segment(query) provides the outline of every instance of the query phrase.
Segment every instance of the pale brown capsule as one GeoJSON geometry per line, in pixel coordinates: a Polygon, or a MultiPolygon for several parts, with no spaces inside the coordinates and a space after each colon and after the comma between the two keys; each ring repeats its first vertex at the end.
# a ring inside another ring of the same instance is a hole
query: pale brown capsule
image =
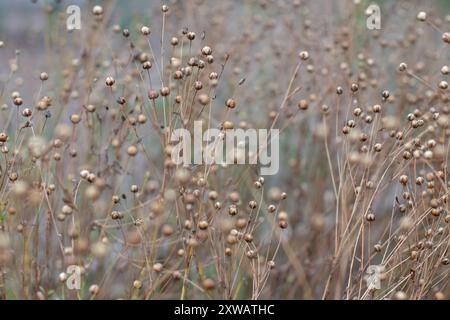
{"type": "Polygon", "coordinates": [[[281,229],[285,229],[289,226],[288,225],[287,221],[283,220],[280,220],[279,222],[279,226],[281,229]]]}
{"type": "Polygon", "coordinates": [[[372,213],[368,213],[366,216],[366,220],[369,222],[371,222],[375,221],[375,215],[372,213]]]}
{"type": "Polygon", "coordinates": [[[19,106],[23,104],[23,101],[21,97],[16,97],[15,99],[14,97],[13,103],[17,106],[19,106]]]}
{"type": "Polygon", "coordinates": [[[6,133],[2,132],[1,134],[0,132],[0,142],[6,142],[8,138],[8,135],[6,133]]]}
{"type": "Polygon", "coordinates": [[[299,53],[299,57],[303,60],[307,60],[309,59],[309,55],[308,51],[302,51],[299,53]]]}
{"type": "Polygon", "coordinates": [[[81,121],[81,117],[77,114],[72,114],[70,117],[70,119],[73,124],[77,124],[81,121]]]}
{"type": "Polygon", "coordinates": [[[309,104],[307,100],[303,99],[299,101],[298,104],[298,108],[302,110],[307,110],[309,106],[309,104]]]}
{"type": "Polygon", "coordinates": [[[42,72],[40,75],[40,79],[41,81],[45,81],[48,80],[49,76],[46,72],[42,72]]]}
{"type": "Polygon", "coordinates": [[[194,84],[194,89],[197,90],[201,90],[203,87],[203,85],[201,81],[196,81],[194,84]]]}
{"type": "Polygon", "coordinates": [[[417,20],[421,21],[422,22],[426,20],[427,16],[426,12],[422,11],[418,13],[417,16],[417,20]]]}
{"type": "Polygon", "coordinates": [[[161,96],[168,96],[170,94],[170,90],[169,87],[162,87],[160,90],[161,96]]]}
{"type": "Polygon", "coordinates": [[[155,90],[149,90],[148,94],[148,98],[151,100],[154,100],[158,98],[159,97],[159,93],[155,90]]]}
{"type": "Polygon", "coordinates": [[[403,62],[401,64],[400,62],[398,69],[400,72],[404,72],[407,68],[407,64],[403,62]]]}
{"type": "Polygon", "coordinates": [[[446,81],[441,81],[439,84],[439,88],[443,90],[446,90],[448,87],[448,82],[446,81]]]}
{"type": "Polygon", "coordinates": [[[201,51],[203,55],[207,56],[212,54],[212,49],[208,46],[204,46],[201,51]]]}
{"type": "Polygon", "coordinates": [[[406,185],[408,182],[408,176],[406,175],[401,175],[399,179],[400,183],[404,185],[406,185]]]}
{"type": "Polygon", "coordinates": [[[205,220],[201,220],[203,221],[200,221],[198,225],[201,230],[205,230],[207,229],[209,225],[207,221],[205,220]]]}
{"type": "Polygon", "coordinates": [[[97,16],[99,16],[103,14],[103,7],[99,6],[101,5],[97,5],[92,8],[92,13],[97,16]]]}
{"type": "Polygon", "coordinates": [[[89,291],[91,295],[95,295],[98,294],[99,290],[99,286],[95,284],[94,284],[89,287],[89,291]]]}
{"type": "Polygon", "coordinates": [[[193,32],[188,32],[187,34],[187,38],[191,41],[195,39],[196,34],[193,32]]]}
{"type": "Polygon", "coordinates": [[[205,289],[206,290],[213,290],[215,287],[215,283],[212,279],[208,278],[203,281],[203,286],[205,289]]]}
{"type": "Polygon", "coordinates": [[[208,195],[208,198],[213,201],[217,200],[218,196],[218,193],[215,191],[210,191],[208,195]]]}
{"type": "Polygon", "coordinates": [[[142,65],[143,69],[148,70],[152,67],[152,63],[149,61],[145,61],[142,65]]]}
{"type": "Polygon", "coordinates": [[[228,210],[229,215],[234,216],[238,213],[238,210],[236,206],[235,205],[231,205],[228,210]]]}
{"type": "Polygon", "coordinates": [[[141,34],[145,36],[151,35],[150,34],[150,28],[146,26],[142,26],[141,29],[141,34]]]}
{"type": "Polygon", "coordinates": [[[225,121],[223,124],[223,129],[228,130],[228,129],[232,129],[234,128],[234,124],[230,121],[225,121]]]}
{"type": "Polygon", "coordinates": [[[153,265],[153,271],[155,271],[157,273],[161,272],[163,269],[163,265],[161,263],[157,263],[153,265]]]}
{"type": "Polygon", "coordinates": [[[133,287],[136,289],[141,289],[142,285],[142,282],[138,280],[135,280],[133,283],[133,287]]]}
{"type": "Polygon", "coordinates": [[[230,100],[229,98],[226,102],[226,106],[231,109],[234,109],[236,106],[235,100],[234,100],[230,98],[230,100]]]}
{"type": "Polygon", "coordinates": [[[127,154],[132,157],[134,157],[138,152],[138,150],[136,146],[132,145],[130,146],[129,146],[127,150],[127,154]]]}
{"type": "Polygon", "coordinates": [[[445,43],[449,43],[450,45],[450,32],[445,32],[444,34],[443,32],[442,39],[445,43]]]}
{"type": "Polygon", "coordinates": [[[109,86],[113,86],[115,83],[115,79],[113,78],[114,77],[108,76],[105,81],[106,85],[109,86]]]}

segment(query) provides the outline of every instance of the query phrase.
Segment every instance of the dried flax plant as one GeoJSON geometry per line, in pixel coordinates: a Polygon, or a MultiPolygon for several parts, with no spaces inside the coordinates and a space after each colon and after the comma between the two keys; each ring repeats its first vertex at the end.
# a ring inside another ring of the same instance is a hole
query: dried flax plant
{"type": "Polygon", "coordinates": [[[129,15],[122,2],[107,1],[101,6],[90,2],[83,8],[82,30],[65,30],[65,8],[58,2],[27,4],[45,16],[45,30],[34,31],[44,39],[39,47],[21,48],[20,41],[7,33],[0,43],[0,148],[0,299],[447,299],[449,294],[449,195],[450,110],[448,94],[450,17],[431,4],[418,13],[410,1],[385,1],[382,30],[367,30],[364,1],[335,1],[331,7],[320,0],[269,1],[249,1],[241,5],[226,1],[173,1],[159,6],[141,3],[145,11],[129,15]],[[280,172],[273,176],[261,176],[257,165],[198,164],[185,166],[174,163],[175,145],[171,138],[176,129],[194,130],[194,121],[201,121],[203,129],[219,129],[223,138],[231,128],[280,129],[280,172]],[[80,268],[80,290],[71,290],[73,266],[80,268]]]}

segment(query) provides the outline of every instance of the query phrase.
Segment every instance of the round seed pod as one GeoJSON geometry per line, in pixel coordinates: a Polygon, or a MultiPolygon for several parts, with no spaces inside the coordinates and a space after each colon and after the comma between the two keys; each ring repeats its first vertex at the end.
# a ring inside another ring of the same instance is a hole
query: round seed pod
{"type": "Polygon", "coordinates": [[[205,220],[201,220],[203,221],[200,221],[198,225],[201,230],[205,230],[207,229],[209,225],[207,221],[205,220]]]}
{"type": "Polygon", "coordinates": [[[426,20],[427,16],[426,12],[422,11],[418,13],[416,17],[417,19],[418,20],[422,22],[426,20]]]}
{"type": "Polygon", "coordinates": [[[163,269],[163,265],[161,263],[157,263],[153,265],[153,271],[155,271],[157,273],[161,272],[163,269]]]}
{"type": "Polygon", "coordinates": [[[234,109],[236,107],[236,103],[234,99],[230,98],[226,101],[226,106],[231,109],[234,109]]]}
{"type": "Polygon", "coordinates": [[[187,37],[190,41],[194,40],[196,36],[195,32],[188,32],[186,36],[187,36],[187,37]]]}
{"type": "Polygon", "coordinates": [[[24,116],[26,118],[32,117],[31,116],[33,113],[30,108],[26,108],[22,110],[22,116],[24,116]]]}
{"type": "Polygon", "coordinates": [[[399,64],[398,70],[401,72],[402,72],[406,71],[407,67],[407,64],[403,62],[399,64]]]}
{"type": "Polygon", "coordinates": [[[6,133],[2,132],[1,134],[0,132],[0,142],[4,143],[5,142],[8,140],[8,135],[6,133]]]}
{"type": "Polygon", "coordinates": [[[151,62],[147,60],[148,61],[145,61],[142,65],[143,69],[148,70],[152,67],[152,63],[151,62]]]}
{"type": "Polygon", "coordinates": [[[303,99],[299,101],[298,104],[298,108],[301,110],[307,110],[309,106],[309,104],[307,100],[303,99]]]}
{"type": "Polygon", "coordinates": [[[127,150],[127,154],[132,157],[134,157],[138,152],[138,150],[136,146],[132,145],[128,147],[127,150]]]}
{"type": "Polygon", "coordinates": [[[207,56],[212,54],[212,49],[208,46],[204,46],[201,51],[203,55],[207,56]]]}
{"type": "Polygon", "coordinates": [[[230,205],[228,211],[229,215],[234,216],[238,213],[238,209],[237,209],[236,205],[230,205]]]}
{"type": "Polygon", "coordinates": [[[40,75],[40,79],[41,81],[45,81],[48,80],[49,76],[46,72],[42,72],[40,75]]]}
{"type": "Polygon", "coordinates": [[[148,94],[148,98],[151,100],[154,100],[158,98],[159,97],[159,93],[155,90],[149,90],[148,94]]]}
{"type": "Polygon", "coordinates": [[[97,16],[99,16],[103,14],[103,7],[102,7],[99,5],[95,5],[92,9],[92,13],[97,16]]]}
{"type": "Polygon", "coordinates": [[[135,280],[133,283],[133,287],[136,289],[141,289],[142,285],[142,282],[138,280],[135,280]]]}
{"type": "Polygon", "coordinates": [[[201,105],[205,105],[209,104],[210,100],[209,96],[206,94],[203,93],[198,96],[198,100],[201,105]]]}
{"type": "Polygon", "coordinates": [[[141,34],[145,36],[151,35],[150,34],[150,28],[146,26],[142,26],[140,32],[141,30],[141,34]]]}
{"type": "Polygon", "coordinates": [[[305,61],[309,59],[309,55],[308,51],[301,51],[299,54],[299,56],[301,60],[305,60],[305,61]]]}
{"type": "Polygon", "coordinates": [[[206,290],[213,290],[215,287],[215,283],[212,279],[208,278],[206,278],[203,282],[203,286],[205,289],[206,290]]]}
{"type": "Polygon", "coordinates": [[[112,86],[115,84],[115,79],[113,77],[109,76],[108,76],[105,81],[106,85],[111,87],[112,86]]]}
{"type": "Polygon", "coordinates": [[[288,225],[287,221],[283,220],[282,220],[280,221],[279,222],[279,226],[281,229],[285,229],[289,226],[288,225]]]}
{"type": "Polygon", "coordinates": [[[160,90],[161,96],[168,96],[170,93],[170,88],[168,87],[162,87],[160,90]]]}

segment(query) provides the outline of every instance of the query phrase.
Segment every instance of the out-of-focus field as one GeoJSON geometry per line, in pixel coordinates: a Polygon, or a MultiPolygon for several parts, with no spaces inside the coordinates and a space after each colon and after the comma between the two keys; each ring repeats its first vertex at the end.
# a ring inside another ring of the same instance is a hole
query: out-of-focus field
{"type": "Polygon", "coordinates": [[[450,6],[448,1],[376,1],[380,8],[381,30],[367,28],[369,2],[344,0],[206,1],[20,1],[0,2],[0,299],[445,299],[449,298],[449,183],[450,121],[449,90],[450,6]],[[173,163],[174,142],[170,138],[177,128],[194,132],[194,121],[202,121],[203,129],[217,128],[225,137],[229,129],[280,129],[280,169],[276,175],[260,176],[260,166],[216,163],[184,166],[173,163]],[[68,5],[80,6],[81,29],[67,31],[68,5]]]}

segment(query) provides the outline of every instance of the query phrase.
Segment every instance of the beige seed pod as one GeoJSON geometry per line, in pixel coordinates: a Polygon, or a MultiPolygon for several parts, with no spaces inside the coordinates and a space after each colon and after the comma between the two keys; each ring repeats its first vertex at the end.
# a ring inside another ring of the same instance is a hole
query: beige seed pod
{"type": "Polygon", "coordinates": [[[150,28],[146,26],[142,26],[140,32],[141,30],[141,34],[145,36],[151,35],[150,34],[150,28]]]}
{"type": "Polygon", "coordinates": [[[450,32],[445,32],[444,34],[443,32],[442,39],[442,40],[446,43],[450,44],[450,32]]]}
{"type": "Polygon", "coordinates": [[[226,106],[231,109],[234,109],[236,107],[236,103],[234,99],[230,98],[226,101],[226,106]]]}
{"type": "Polygon", "coordinates": [[[205,220],[201,220],[203,221],[200,221],[198,225],[201,230],[205,230],[207,229],[209,225],[207,221],[205,220]]]}
{"type": "Polygon", "coordinates": [[[108,76],[105,81],[106,85],[111,87],[112,86],[115,84],[115,79],[113,77],[109,76],[108,76]]]}
{"type": "Polygon", "coordinates": [[[153,265],[153,271],[158,272],[156,273],[160,273],[163,269],[163,265],[161,263],[157,263],[153,265]]]}
{"type": "Polygon", "coordinates": [[[427,16],[426,12],[422,11],[418,13],[417,16],[417,20],[421,21],[422,22],[426,20],[427,16]]]}
{"type": "Polygon", "coordinates": [[[99,286],[95,284],[94,284],[89,287],[89,291],[91,295],[97,295],[99,291],[99,286]]]}
{"type": "Polygon", "coordinates": [[[141,289],[142,285],[142,282],[139,280],[135,280],[133,283],[133,287],[136,289],[141,289]]]}
{"type": "Polygon", "coordinates": [[[80,115],[76,114],[72,114],[70,117],[71,122],[74,124],[78,124],[81,120],[81,119],[80,115]]]}
{"type": "Polygon", "coordinates": [[[205,105],[209,104],[210,100],[209,96],[206,94],[203,93],[198,96],[198,100],[200,104],[205,105]]]}
{"type": "Polygon", "coordinates": [[[132,145],[127,148],[127,154],[132,157],[136,156],[136,155],[138,152],[138,150],[136,146],[132,145]]]}
{"type": "Polygon", "coordinates": [[[41,81],[45,81],[48,80],[49,76],[46,72],[42,72],[40,75],[40,79],[41,81]]]}
{"type": "Polygon", "coordinates": [[[303,60],[307,60],[309,59],[309,55],[308,51],[301,51],[299,54],[300,59],[303,60]]]}
{"type": "Polygon", "coordinates": [[[99,16],[103,14],[103,7],[99,6],[101,5],[97,5],[92,8],[92,13],[97,16],[99,16]]]}
{"type": "Polygon", "coordinates": [[[212,279],[208,278],[206,278],[203,282],[203,287],[207,290],[213,290],[215,287],[215,283],[212,279]]]}
{"type": "Polygon", "coordinates": [[[204,46],[201,51],[203,55],[207,56],[212,54],[212,49],[208,46],[204,46]]]}

